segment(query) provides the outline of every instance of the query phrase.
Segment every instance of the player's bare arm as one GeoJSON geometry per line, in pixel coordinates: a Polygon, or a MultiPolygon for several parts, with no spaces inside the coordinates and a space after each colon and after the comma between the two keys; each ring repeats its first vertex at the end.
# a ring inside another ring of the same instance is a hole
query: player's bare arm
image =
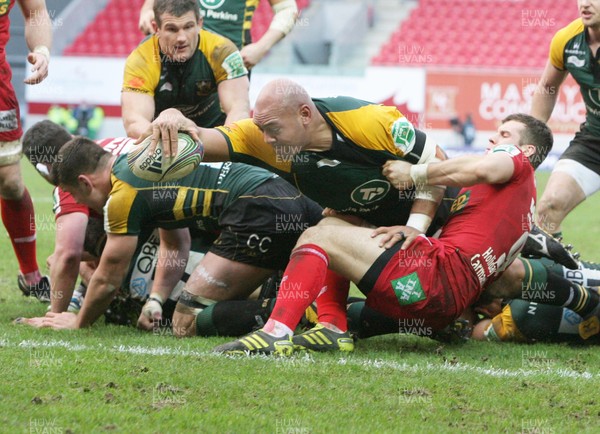
{"type": "Polygon", "coordinates": [[[259,40],[243,47],[240,51],[246,67],[250,69],[256,65],[268,52],[271,48],[287,35],[294,27],[298,13],[297,5],[295,0],[269,0],[274,13],[269,29],[263,35],[259,40]]]}
{"type": "Polygon", "coordinates": [[[249,91],[249,81],[247,76],[243,76],[237,78],[221,81],[218,86],[218,94],[222,110],[227,114],[225,124],[229,124],[238,120],[245,119],[250,117],[250,112],[249,101],[247,96],[249,91]]]}
{"type": "Polygon", "coordinates": [[[151,23],[154,19],[154,13],[153,8],[154,0],[145,0],[140,10],[140,14],[138,22],[138,27],[141,32],[147,35],[155,32],[151,23]]]}
{"type": "Polygon", "coordinates": [[[121,93],[121,102],[123,123],[128,137],[136,138],[145,137],[144,133],[148,128],[154,115],[155,105],[153,96],[145,93],[131,92],[125,91],[121,93]]]}
{"type": "Polygon", "coordinates": [[[532,100],[531,115],[545,122],[547,122],[551,115],[557,100],[559,88],[568,74],[566,70],[562,71],[553,66],[550,60],[548,60],[543,73],[532,100]]]}
{"type": "Polygon", "coordinates": [[[18,2],[23,13],[25,24],[25,39],[30,52],[27,57],[27,61],[31,64],[31,73],[24,81],[25,84],[36,84],[41,82],[47,77],[48,73],[50,57],[50,50],[52,42],[52,23],[46,7],[45,0],[19,0],[18,2]]]}
{"type": "Polygon", "coordinates": [[[50,271],[51,291],[51,312],[59,313],[67,310],[78,277],[80,265],[82,258],[85,235],[88,219],[86,214],[78,212],[61,215],[56,219],[56,226],[55,245],[52,264],[50,271]]]}
{"type": "Polygon", "coordinates": [[[148,300],[144,306],[138,320],[138,328],[145,330],[152,330],[156,322],[162,320],[162,304],[167,300],[173,289],[180,280],[185,270],[189,254],[191,243],[191,238],[188,228],[171,230],[159,229],[160,243],[155,277],[151,293],[148,300]]]}
{"type": "Polygon", "coordinates": [[[430,185],[442,185],[460,187],[464,187],[482,183],[497,184],[507,182],[513,174],[514,168],[511,156],[507,153],[491,153],[481,156],[465,156],[447,160],[443,162],[433,163],[425,165],[414,165],[401,161],[389,161],[384,164],[383,173],[396,188],[408,188],[417,183],[424,183],[430,185]]]}

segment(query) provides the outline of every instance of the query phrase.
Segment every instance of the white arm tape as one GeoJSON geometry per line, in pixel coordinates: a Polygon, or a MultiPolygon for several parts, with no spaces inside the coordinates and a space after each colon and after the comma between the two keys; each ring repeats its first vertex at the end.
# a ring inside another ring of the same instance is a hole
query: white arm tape
{"type": "Polygon", "coordinates": [[[418,213],[414,213],[409,216],[406,225],[414,228],[424,233],[428,228],[432,220],[432,218],[424,214],[418,213]]]}
{"type": "Polygon", "coordinates": [[[427,184],[428,180],[427,172],[428,164],[417,164],[411,166],[410,171],[410,176],[417,190],[427,184]]]}
{"type": "Polygon", "coordinates": [[[284,0],[272,6],[274,15],[269,28],[279,31],[286,35],[293,29],[298,13],[297,5],[295,0],[284,0]]]}
{"type": "Polygon", "coordinates": [[[50,53],[49,48],[43,45],[37,45],[33,50],[34,53],[38,53],[43,54],[49,61],[50,57],[50,53]]]}

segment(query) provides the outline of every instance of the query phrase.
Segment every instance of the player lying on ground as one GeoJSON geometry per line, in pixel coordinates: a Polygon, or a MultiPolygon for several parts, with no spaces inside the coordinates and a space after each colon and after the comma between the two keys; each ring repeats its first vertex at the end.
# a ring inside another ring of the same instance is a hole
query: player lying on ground
{"type": "MultiPolygon", "coordinates": [[[[534,169],[544,160],[552,145],[552,133],[545,124],[527,115],[513,115],[503,122],[504,134],[483,156],[467,156],[441,162],[412,166],[404,162],[390,161],[384,167],[384,174],[399,191],[415,184],[463,186],[453,206],[451,216],[443,227],[439,239],[421,236],[411,243],[399,243],[372,236],[372,230],[353,226],[335,218],[328,218],[302,234],[286,269],[273,313],[263,329],[230,343],[217,347],[215,351],[226,353],[270,353],[289,354],[296,348],[353,351],[353,343],[347,330],[345,301],[348,294],[338,291],[333,291],[324,284],[329,269],[352,280],[366,296],[366,305],[394,319],[417,319],[434,331],[444,328],[475,302],[485,288],[507,268],[521,251],[533,223],[536,195],[534,169]],[[322,292],[329,295],[330,303],[318,304],[319,324],[309,332],[291,338],[303,311],[322,292]]],[[[399,242],[404,236],[399,233],[395,236],[399,242]]]]}
{"type": "Polygon", "coordinates": [[[52,174],[63,189],[71,193],[76,200],[98,211],[105,207],[107,242],[98,267],[91,280],[83,306],[78,315],[48,313],[47,317],[29,320],[28,324],[61,328],[76,328],[88,326],[102,313],[124,278],[142,230],[159,226],[161,239],[156,277],[150,300],[153,304],[152,316],[146,318],[146,327],[151,328],[160,311],[161,305],[180,278],[186,263],[190,239],[188,227],[199,227],[207,231],[221,230],[219,237],[189,279],[179,300],[174,319],[174,333],[179,336],[195,335],[198,312],[218,300],[245,298],[278,268],[285,268],[289,254],[301,230],[321,220],[321,207],[302,196],[289,184],[270,172],[242,164],[226,163],[217,168],[203,165],[187,177],[165,184],[153,183],[136,178],[129,169],[125,155],[115,157],[87,139],[77,137],[60,150],[52,174]],[[300,224],[291,228],[282,228],[276,224],[281,216],[294,216],[300,224]]]}
{"type": "MultiPolygon", "coordinates": [[[[51,296],[51,307],[53,312],[78,311],[80,306],[81,290],[73,296],[82,257],[86,251],[98,257],[104,246],[99,241],[106,240],[106,236],[93,229],[90,236],[90,227],[98,223],[102,226],[102,216],[85,205],[77,203],[70,194],[58,187],[54,190],[56,227],[55,247],[51,262],[50,273],[52,285],[51,296]],[[86,239],[90,242],[86,249],[86,239]],[[73,299],[73,307],[68,303],[73,299]]],[[[204,310],[198,315],[196,333],[202,336],[216,335],[239,336],[263,325],[275,300],[249,300],[219,301],[204,310]]],[[[129,272],[130,278],[126,278],[120,293],[128,295],[128,299],[120,303],[121,297],[112,303],[124,307],[118,309],[111,305],[112,316],[126,319],[121,321],[116,318],[116,322],[130,322],[131,316],[138,310],[138,303],[146,300],[150,293],[153,279],[156,255],[158,251],[158,234],[153,233],[149,235],[142,235],[129,272]],[[123,312],[132,308],[134,312],[123,312]]],[[[24,152],[30,162],[45,180],[51,183],[52,162],[56,161],[59,149],[72,138],[68,131],[56,123],[46,120],[35,124],[26,132],[23,142],[24,152]]],[[[122,137],[99,140],[98,144],[115,155],[126,153],[131,149],[132,139],[122,137]]],[[[195,265],[207,250],[201,239],[208,236],[200,231],[193,231],[192,240],[191,265],[195,265]],[[198,247],[193,246],[200,243],[198,247]]],[[[180,291],[176,291],[169,296],[171,301],[177,301],[180,291]]],[[[172,318],[168,316],[163,322],[170,322],[172,318]]],[[[274,297],[274,292],[263,297],[274,297]]],[[[168,301],[167,310],[172,311],[168,301]]],[[[217,235],[211,235],[208,240],[212,239],[217,235]]],[[[185,272],[183,282],[187,280],[185,272]]]]}
{"type": "MultiPolygon", "coordinates": [[[[558,300],[578,285],[588,289],[600,286],[600,265],[582,260],[577,270],[572,270],[548,259],[528,259],[527,273],[516,288],[506,288],[504,293],[511,293],[514,298],[510,303],[519,308],[509,311],[517,323],[524,322],[522,335],[529,339],[552,341],[567,339],[584,339],[580,336],[587,336],[594,327],[595,318],[584,325],[585,329],[579,334],[580,315],[563,306],[574,305],[575,303],[564,303],[564,297],[555,307],[546,303],[551,299],[558,300]],[[522,308],[530,304],[544,306],[538,311],[534,311],[533,317],[524,316],[529,310],[522,308]],[[562,314],[571,324],[567,336],[563,336],[565,328],[558,316],[562,314]],[[540,319],[545,322],[541,328],[540,319]]],[[[401,325],[397,319],[387,318],[372,315],[372,309],[365,307],[364,300],[354,300],[348,306],[348,326],[352,335],[357,338],[367,338],[387,333],[398,333],[401,325]],[[372,319],[377,317],[378,321],[373,323],[372,319]]],[[[472,329],[473,324],[479,324],[477,316],[467,310],[461,317],[469,322],[460,321],[456,330],[453,323],[444,333],[432,333],[431,330],[418,327],[413,327],[403,332],[417,334],[438,339],[467,339],[470,335],[470,331],[464,328],[472,329]]],[[[475,304],[478,313],[491,319],[499,313],[501,298],[495,298],[496,304],[490,302],[495,299],[491,294],[484,294],[475,304]]],[[[502,340],[512,339],[512,335],[508,333],[499,333],[502,340]]],[[[484,326],[476,325],[480,329],[484,326]]]]}
{"type": "MultiPolygon", "coordinates": [[[[348,97],[313,99],[301,85],[286,79],[279,79],[268,83],[261,91],[257,99],[253,118],[233,123],[229,126],[212,129],[199,128],[179,112],[173,109],[162,112],[145,134],[168,143],[175,138],[178,130],[184,130],[203,139],[206,161],[232,160],[246,162],[266,167],[290,180],[301,191],[324,207],[332,209],[337,213],[359,218],[366,225],[383,226],[372,233],[387,232],[387,239],[393,239],[395,233],[403,232],[409,241],[421,233],[434,234],[448,216],[450,205],[459,189],[447,188],[442,206],[435,211],[443,189],[420,184],[414,189],[398,192],[382,174],[382,166],[386,161],[395,159],[407,161],[413,164],[423,164],[444,158],[443,153],[424,132],[417,129],[394,107],[378,105],[348,97]]],[[[375,325],[380,314],[368,311],[368,324],[375,325]]],[[[500,129],[491,141],[498,141],[505,132],[500,129]]],[[[339,278],[336,286],[347,287],[348,283],[339,278]]],[[[396,325],[387,332],[398,331],[396,325]]],[[[328,284],[333,285],[333,275],[328,284]]]]}

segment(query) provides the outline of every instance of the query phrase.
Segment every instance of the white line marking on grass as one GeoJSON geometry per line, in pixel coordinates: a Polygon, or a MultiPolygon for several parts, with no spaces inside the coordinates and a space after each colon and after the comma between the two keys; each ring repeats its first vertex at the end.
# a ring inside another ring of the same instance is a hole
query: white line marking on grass
{"type": "MultiPolygon", "coordinates": [[[[589,372],[579,372],[566,369],[519,369],[515,370],[491,367],[487,368],[461,363],[452,364],[447,362],[440,364],[429,363],[412,365],[405,363],[375,359],[368,359],[364,360],[343,358],[336,360],[317,360],[305,354],[299,357],[286,358],[262,357],[265,361],[273,361],[283,365],[288,364],[297,366],[304,364],[317,363],[323,365],[344,365],[380,369],[385,368],[403,372],[417,373],[422,372],[468,372],[480,375],[501,378],[520,378],[542,376],[547,376],[577,379],[590,379],[599,378],[600,374],[593,374],[589,372]]],[[[50,347],[59,347],[73,352],[86,351],[94,351],[98,350],[137,355],[171,356],[220,357],[224,356],[207,351],[200,351],[175,347],[153,347],[121,345],[107,346],[101,344],[92,346],[81,344],[74,344],[68,341],[60,340],[39,341],[31,340],[23,340],[16,345],[8,340],[4,339],[0,341],[0,346],[7,347],[13,346],[23,348],[50,347]]],[[[237,356],[226,356],[230,358],[245,358],[237,356]]]]}

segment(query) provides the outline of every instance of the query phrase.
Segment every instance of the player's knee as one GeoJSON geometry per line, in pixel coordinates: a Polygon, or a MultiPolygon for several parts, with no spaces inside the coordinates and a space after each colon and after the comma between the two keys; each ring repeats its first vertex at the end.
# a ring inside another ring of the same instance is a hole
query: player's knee
{"type": "Polygon", "coordinates": [[[490,295],[496,298],[513,298],[518,297],[521,293],[523,280],[525,271],[522,262],[519,260],[515,260],[502,274],[498,279],[489,286],[486,290],[490,295]]]}
{"type": "Polygon", "coordinates": [[[546,191],[542,197],[539,201],[537,205],[537,213],[541,216],[545,216],[559,213],[563,213],[567,208],[567,198],[559,193],[550,191],[546,191]]]}
{"type": "Polygon", "coordinates": [[[301,235],[298,240],[298,245],[307,244],[318,244],[318,241],[323,241],[323,228],[317,225],[318,226],[313,226],[306,229],[301,235]]]}
{"type": "Polygon", "coordinates": [[[19,174],[17,173],[14,174],[9,172],[6,176],[0,176],[0,196],[5,199],[10,200],[18,200],[22,197],[24,190],[24,185],[22,180],[19,174]]]}

